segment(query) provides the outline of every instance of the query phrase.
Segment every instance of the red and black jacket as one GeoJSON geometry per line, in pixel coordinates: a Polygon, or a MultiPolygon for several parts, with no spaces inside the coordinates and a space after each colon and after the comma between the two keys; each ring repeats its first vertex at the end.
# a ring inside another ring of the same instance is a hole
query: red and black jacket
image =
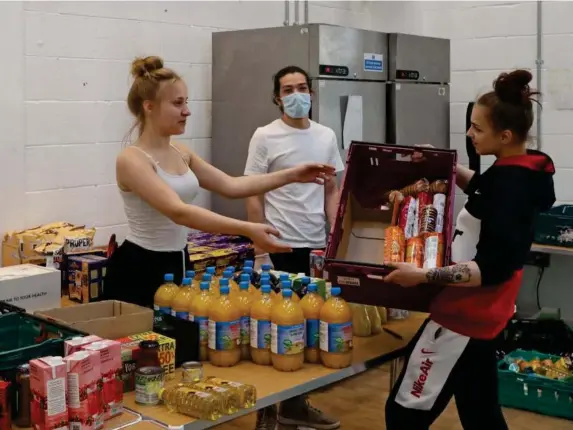
{"type": "Polygon", "coordinates": [[[491,339],[499,334],[513,314],[521,282],[523,267],[530,251],[534,236],[535,220],[538,213],[550,209],[555,201],[553,178],[555,167],[550,157],[542,152],[529,150],[526,155],[515,156],[499,159],[483,174],[475,174],[464,191],[468,196],[467,203],[458,216],[452,250],[452,262],[475,261],[481,271],[482,286],[476,288],[446,287],[431,305],[431,317],[438,323],[454,331],[474,338],[491,339]]]}

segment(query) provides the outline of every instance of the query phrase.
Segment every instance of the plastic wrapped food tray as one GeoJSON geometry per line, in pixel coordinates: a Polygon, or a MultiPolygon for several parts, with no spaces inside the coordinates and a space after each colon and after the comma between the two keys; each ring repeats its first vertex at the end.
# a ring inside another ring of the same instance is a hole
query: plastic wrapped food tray
{"type": "Polygon", "coordinates": [[[347,158],[345,174],[342,181],[337,219],[331,230],[325,256],[325,277],[334,285],[341,285],[344,298],[350,302],[417,311],[428,311],[430,302],[442,287],[435,285],[423,285],[413,288],[403,288],[397,285],[386,283],[381,279],[391,271],[383,265],[384,231],[390,224],[392,212],[385,197],[388,191],[400,189],[423,178],[431,182],[440,179],[449,181],[444,216],[444,266],[450,263],[457,155],[454,150],[373,144],[361,142],[352,142],[347,158]],[[414,151],[423,153],[422,161],[411,161],[414,151]]]}

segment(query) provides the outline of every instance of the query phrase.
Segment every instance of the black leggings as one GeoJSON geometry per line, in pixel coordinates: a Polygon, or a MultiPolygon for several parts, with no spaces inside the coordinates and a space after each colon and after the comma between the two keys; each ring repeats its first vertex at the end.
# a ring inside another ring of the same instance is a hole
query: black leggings
{"type": "Polygon", "coordinates": [[[108,263],[107,272],[104,283],[104,298],[108,300],[117,300],[131,303],[146,307],[152,308],[155,292],[163,282],[165,273],[172,273],[176,284],[180,285],[185,271],[192,269],[187,248],[181,251],[167,252],[150,251],[126,240],[112,255],[108,263]]]}
{"type": "Polygon", "coordinates": [[[441,414],[454,396],[462,427],[466,430],[508,430],[507,425],[498,401],[498,380],[495,341],[469,338],[451,331],[428,319],[408,346],[408,355],[401,373],[386,402],[386,430],[428,430],[437,417],[441,414]]]}

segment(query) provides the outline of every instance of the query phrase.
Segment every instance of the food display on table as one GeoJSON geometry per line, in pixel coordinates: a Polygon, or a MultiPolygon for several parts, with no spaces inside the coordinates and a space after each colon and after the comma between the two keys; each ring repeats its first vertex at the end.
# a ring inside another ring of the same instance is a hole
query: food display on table
{"type": "Polygon", "coordinates": [[[570,358],[566,357],[544,358],[538,357],[528,360],[521,357],[511,357],[507,356],[504,361],[510,371],[524,374],[533,375],[555,380],[566,381],[573,381],[573,364],[570,358]]]}

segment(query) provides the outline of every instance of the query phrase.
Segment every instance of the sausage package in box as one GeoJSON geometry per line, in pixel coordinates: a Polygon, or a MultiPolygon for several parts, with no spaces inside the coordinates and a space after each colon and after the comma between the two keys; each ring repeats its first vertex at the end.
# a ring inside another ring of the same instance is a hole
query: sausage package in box
{"type": "Polygon", "coordinates": [[[438,267],[450,264],[457,156],[455,151],[431,148],[417,148],[395,145],[386,145],[352,142],[348,153],[346,170],[341,188],[337,219],[331,230],[325,255],[324,277],[334,285],[341,286],[344,297],[349,302],[416,311],[428,311],[430,302],[442,287],[435,285],[422,285],[411,288],[403,288],[395,284],[385,283],[383,279],[391,270],[385,263],[404,261],[415,263],[420,267],[438,267]],[[414,152],[421,153],[423,158],[411,159],[414,152]]]}

